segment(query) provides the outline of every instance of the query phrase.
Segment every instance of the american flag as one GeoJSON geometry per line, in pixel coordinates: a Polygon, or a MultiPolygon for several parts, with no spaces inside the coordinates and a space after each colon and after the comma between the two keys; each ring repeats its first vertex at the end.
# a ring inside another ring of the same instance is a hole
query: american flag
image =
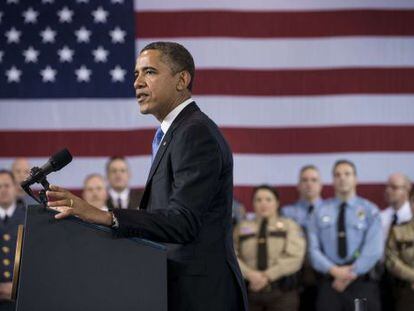
{"type": "Polygon", "coordinates": [[[104,173],[104,165],[110,155],[124,155],[128,157],[133,174],[131,182],[134,188],[143,188],[150,165],[150,145],[158,122],[152,117],[140,115],[132,87],[134,62],[138,51],[149,42],[161,40],[176,41],[187,47],[195,58],[196,70],[194,98],[202,109],[219,124],[234,153],[234,170],[235,196],[249,207],[252,187],[265,182],[279,187],[283,203],[295,200],[298,171],[301,166],[312,163],[321,169],[326,195],[331,195],[331,168],[336,159],[346,158],[355,162],[358,169],[359,193],[383,206],[383,187],[389,173],[401,170],[414,179],[414,2],[408,0],[322,1],[290,0],[210,0],[200,1],[178,0],[115,0],[107,1],[85,0],[70,1],[52,0],[27,1],[19,0],[3,0],[0,6],[0,167],[8,168],[15,157],[22,156],[29,157],[32,165],[42,165],[50,155],[67,146],[76,158],[70,166],[50,177],[51,182],[76,191],[82,187],[83,177],[92,172],[104,173]]]}

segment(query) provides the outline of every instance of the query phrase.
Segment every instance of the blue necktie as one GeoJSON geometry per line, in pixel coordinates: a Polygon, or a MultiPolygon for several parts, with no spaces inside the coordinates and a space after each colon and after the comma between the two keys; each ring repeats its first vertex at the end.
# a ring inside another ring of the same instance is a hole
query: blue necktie
{"type": "Polygon", "coordinates": [[[159,127],[156,132],[152,143],[152,159],[153,161],[155,157],[162,139],[164,134],[161,128],[162,127],[159,127]]]}

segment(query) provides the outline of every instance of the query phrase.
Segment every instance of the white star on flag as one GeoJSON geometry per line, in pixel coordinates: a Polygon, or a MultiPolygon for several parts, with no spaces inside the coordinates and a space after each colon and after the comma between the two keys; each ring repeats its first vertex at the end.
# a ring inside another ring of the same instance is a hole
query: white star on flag
{"type": "Polygon", "coordinates": [[[80,30],[75,31],[75,34],[79,43],[81,42],[85,42],[85,43],[89,42],[91,34],[91,31],[90,31],[83,26],[79,29],[80,30]]]}
{"type": "Polygon", "coordinates": [[[19,70],[14,66],[5,72],[7,77],[8,83],[15,82],[20,82],[21,70],[19,70]]]}
{"type": "Polygon", "coordinates": [[[72,22],[73,12],[72,10],[69,10],[66,6],[59,11],[58,10],[57,14],[59,17],[60,24],[61,23],[68,23],[72,22]]]}
{"type": "Polygon", "coordinates": [[[114,69],[110,70],[110,74],[113,82],[123,82],[125,77],[126,71],[127,70],[122,69],[118,64],[114,69]]]}
{"type": "Polygon", "coordinates": [[[49,26],[47,28],[40,33],[40,35],[42,38],[42,42],[45,43],[54,43],[55,41],[56,31],[52,30],[49,26]]]}
{"type": "Polygon", "coordinates": [[[110,35],[112,39],[112,43],[123,43],[125,40],[126,32],[124,31],[118,27],[115,28],[115,29],[109,32],[110,35]]]}
{"type": "Polygon", "coordinates": [[[37,18],[39,14],[37,11],[33,10],[31,7],[27,9],[27,10],[22,13],[22,15],[24,18],[24,23],[35,23],[37,22],[37,18]]]}
{"type": "Polygon", "coordinates": [[[13,26],[10,30],[5,33],[5,35],[7,38],[7,42],[10,43],[19,43],[21,34],[21,31],[19,31],[14,27],[13,26]]]}
{"type": "Polygon", "coordinates": [[[94,22],[97,23],[105,23],[107,20],[108,12],[103,9],[102,7],[98,7],[96,10],[91,13],[92,14],[94,18],[94,22]]]}
{"type": "Polygon", "coordinates": [[[25,58],[25,62],[27,63],[31,62],[36,63],[38,59],[39,53],[39,51],[35,50],[31,45],[27,50],[23,51],[22,55],[23,54],[25,58]]]}
{"type": "Polygon", "coordinates": [[[106,62],[109,52],[106,50],[101,46],[98,47],[98,48],[92,51],[92,53],[94,56],[95,62],[106,62]]]}
{"type": "Polygon", "coordinates": [[[43,83],[44,82],[54,82],[56,77],[57,71],[49,66],[48,65],[45,69],[41,70],[40,74],[41,74],[43,83]]]}
{"type": "Polygon", "coordinates": [[[77,81],[80,82],[89,82],[90,80],[90,76],[92,72],[86,66],[82,65],[79,69],[75,70],[75,73],[77,77],[77,81]]]}
{"type": "Polygon", "coordinates": [[[74,51],[70,49],[66,46],[65,46],[56,53],[58,53],[60,62],[71,62],[73,58],[74,52],[74,51]]]}

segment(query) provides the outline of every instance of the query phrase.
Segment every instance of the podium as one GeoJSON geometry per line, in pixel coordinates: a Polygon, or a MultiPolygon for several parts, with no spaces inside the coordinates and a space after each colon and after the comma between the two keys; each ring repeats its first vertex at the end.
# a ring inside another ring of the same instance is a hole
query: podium
{"type": "Polygon", "coordinates": [[[46,209],[41,206],[30,206],[27,211],[24,229],[20,228],[21,245],[17,247],[16,254],[13,290],[16,300],[16,311],[112,311],[116,310],[125,311],[167,311],[167,279],[166,250],[164,246],[142,239],[117,238],[109,228],[88,224],[74,217],[61,220],[54,219],[55,212],[46,209]]]}

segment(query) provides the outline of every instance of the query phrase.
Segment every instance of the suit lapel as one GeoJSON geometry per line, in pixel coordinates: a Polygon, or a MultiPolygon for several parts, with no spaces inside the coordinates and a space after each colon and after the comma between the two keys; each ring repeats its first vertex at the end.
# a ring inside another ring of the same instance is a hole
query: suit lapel
{"type": "Polygon", "coordinates": [[[146,208],[148,196],[150,191],[149,186],[152,179],[170,143],[173,138],[174,131],[181,123],[188,116],[195,111],[199,110],[198,106],[193,102],[186,107],[180,113],[173,122],[160,144],[159,148],[150,169],[145,188],[140,204],[140,208],[146,208]]]}

